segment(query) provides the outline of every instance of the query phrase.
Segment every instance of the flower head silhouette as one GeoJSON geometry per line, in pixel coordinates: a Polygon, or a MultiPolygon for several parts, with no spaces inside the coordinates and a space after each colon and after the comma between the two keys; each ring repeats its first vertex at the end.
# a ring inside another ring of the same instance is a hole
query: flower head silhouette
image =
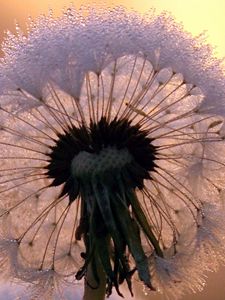
{"type": "Polygon", "coordinates": [[[157,290],[172,299],[177,299],[187,292],[200,290],[205,282],[205,270],[214,270],[225,259],[223,190],[224,186],[224,137],[223,118],[225,110],[225,80],[220,60],[212,58],[211,48],[205,44],[201,36],[194,39],[166,13],[156,17],[153,12],[143,17],[123,9],[77,11],[71,7],[62,17],[55,19],[50,15],[30,22],[27,38],[18,28],[17,36],[9,34],[3,47],[5,55],[0,64],[0,122],[1,128],[0,185],[1,224],[0,235],[1,263],[6,269],[5,275],[30,283],[30,298],[58,298],[60,286],[87,276],[88,270],[91,266],[97,289],[101,281],[99,270],[100,265],[106,279],[106,293],[110,295],[113,287],[122,296],[119,285],[125,281],[132,294],[132,279],[134,272],[149,290],[157,290]]]}

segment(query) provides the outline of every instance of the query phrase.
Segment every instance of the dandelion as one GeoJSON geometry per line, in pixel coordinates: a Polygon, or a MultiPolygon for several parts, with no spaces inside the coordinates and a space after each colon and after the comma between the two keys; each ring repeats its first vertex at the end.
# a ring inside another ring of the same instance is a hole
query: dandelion
{"type": "Polygon", "coordinates": [[[225,169],[224,150],[225,79],[221,62],[213,57],[211,48],[205,44],[202,35],[194,39],[167,14],[156,16],[152,11],[144,17],[121,8],[97,10],[84,8],[80,12],[72,7],[56,20],[50,15],[30,21],[26,37],[18,27],[16,35],[9,34],[3,46],[5,55],[0,64],[0,128],[1,132],[0,177],[0,205],[1,209],[0,258],[1,265],[8,265],[6,278],[11,277],[28,283],[30,299],[50,299],[63,297],[63,287],[85,277],[86,290],[98,291],[109,296],[114,288],[121,297],[120,285],[125,282],[132,295],[132,279],[135,273],[149,291],[157,291],[164,294],[169,299],[179,299],[183,294],[201,290],[205,282],[205,270],[215,270],[225,259],[223,190],[225,169]]]}

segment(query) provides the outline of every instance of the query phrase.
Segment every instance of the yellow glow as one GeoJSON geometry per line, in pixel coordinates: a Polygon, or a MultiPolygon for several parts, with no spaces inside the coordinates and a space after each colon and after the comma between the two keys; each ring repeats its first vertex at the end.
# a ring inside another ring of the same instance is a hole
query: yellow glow
{"type": "MultiPolygon", "coordinates": [[[[187,0],[173,0],[169,1],[165,0],[159,0],[145,1],[143,0],[141,10],[145,11],[151,7],[151,5],[156,7],[158,11],[166,10],[171,12],[179,22],[182,22],[186,30],[192,32],[192,34],[196,35],[206,30],[207,32],[207,41],[212,45],[217,47],[216,51],[219,56],[225,56],[225,0],[187,0]]],[[[137,1],[131,0],[131,2],[136,9],[137,7],[137,1]]]]}

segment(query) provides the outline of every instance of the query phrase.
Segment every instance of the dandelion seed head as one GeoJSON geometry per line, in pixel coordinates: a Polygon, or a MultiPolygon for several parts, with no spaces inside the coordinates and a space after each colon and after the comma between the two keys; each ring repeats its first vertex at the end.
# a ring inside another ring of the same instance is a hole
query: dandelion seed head
{"type": "MultiPolygon", "coordinates": [[[[212,51],[208,45],[204,45],[204,39],[202,35],[197,39],[193,39],[191,35],[183,31],[182,26],[174,22],[173,18],[166,13],[156,17],[152,11],[143,18],[134,13],[128,13],[121,7],[110,10],[102,11],[90,10],[85,18],[81,9],[80,13],[72,7],[70,12],[65,14],[57,21],[50,16],[43,16],[28,26],[29,34],[26,38],[22,35],[15,36],[10,34],[3,47],[5,54],[4,62],[5,70],[0,87],[7,87],[6,80],[15,86],[32,94],[38,99],[42,98],[43,88],[50,79],[71,95],[78,97],[80,93],[80,87],[86,71],[100,72],[110,62],[121,56],[142,53],[148,57],[152,64],[159,69],[172,67],[174,72],[183,74],[186,81],[193,82],[201,89],[205,97],[204,106],[216,110],[216,105],[206,105],[212,97],[216,101],[222,98],[224,89],[222,69],[220,65],[220,60],[212,59],[212,51]]],[[[221,111],[222,103],[218,103],[221,111]]]]}
{"type": "Polygon", "coordinates": [[[224,75],[221,61],[213,57],[211,46],[205,44],[203,35],[193,39],[167,12],[158,16],[151,11],[143,17],[120,7],[100,10],[83,8],[79,11],[72,7],[60,17],[43,16],[29,23],[26,37],[18,27],[16,35],[9,33],[3,47],[5,55],[0,64],[0,127],[1,137],[0,198],[2,227],[0,234],[0,264],[9,264],[8,272],[13,277],[28,283],[32,299],[42,296],[48,299],[56,297],[57,292],[66,283],[88,277],[87,272],[89,266],[95,267],[99,260],[107,278],[107,295],[111,294],[114,287],[120,296],[119,285],[125,281],[132,294],[132,277],[135,272],[147,288],[165,294],[168,299],[178,299],[186,293],[201,290],[205,283],[205,271],[216,270],[219,264],[224,262],[224,176],[225,171],[224,150],[224,75]]]}

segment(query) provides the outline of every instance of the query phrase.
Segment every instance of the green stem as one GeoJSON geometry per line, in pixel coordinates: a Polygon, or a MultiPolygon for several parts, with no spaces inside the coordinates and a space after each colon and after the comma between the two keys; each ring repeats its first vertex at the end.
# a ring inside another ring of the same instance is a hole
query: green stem
{"type": "Polygon", "coordinates": [[[135,216],[138,222],[142,229],[149,239],[153,246],[156,252],[156,253],[159,257],[163,257],[163,253],[160,247],[159,243],[150,227],[146,217],[141,207],[137,197],[134,191],[130,191],[129,195],[129,199],[135,216]]]}
{"type": "Polygon", "coordinates": [[[100,263],[99,259],[96,258],[96,270],[94,270],[93,269],[93,264],[91,263],[88,265],[86,279],[84,291],[84,295],[83,300],[103,300],[105,299],[106,291],[106,276],[101,263],[100,263]],[[98,277],[99,279],[99,283],[96,282],[94,274],[97,270],[98,277]]]}

